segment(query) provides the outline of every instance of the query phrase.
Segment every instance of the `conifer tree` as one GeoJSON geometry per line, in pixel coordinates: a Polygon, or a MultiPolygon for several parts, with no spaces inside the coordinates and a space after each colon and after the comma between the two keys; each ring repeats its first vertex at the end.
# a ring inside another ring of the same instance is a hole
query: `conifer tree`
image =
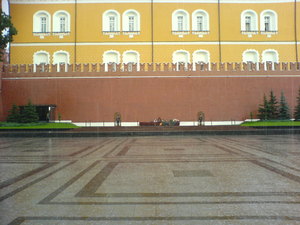
{"type": "Polygon", "coordinates": [[[298,120],[299,122],[300,118],[300,89],[299,87],[297,99],[297,103],[295,108],[294,115],[295,120],[298,120]]]}
{"type": "Polygon", "coordinates": [[[12,122],[16,123],[20,122],[20,111],[19,107],[15,104],[14,103],[12,107],[9,111],[9,114],[7,118],[7,122],[12,122]]]}
{"type": "Polygon", "coordinates": [[[270,93],[269,106],[269,114],[268,119],[273,120],[274,120],[278,119],[279,113],[279,108],[278,103],[276,97],[273,92],[272,89],[270,93]]]}
{"type": "Polygon", "coordinates": [[[24,109],[21,114],[21,122],[24,123],[31,123],[38,122],[39,118],[38,114],[36,110],[36,107],[32,104],[30,100],[29,100],[28,104],[24,107],[24,109]]]}
{"type": "Polygon", "coordinates": [[[269,103],[265,94],[264,95],[263,100],[263,104],[261,104],[259,105],[258,114],[258,118],[261,120],[268,120],[269,118],[269,103]]]}
{"type": "Polygon", "coordinates": [[[281,95],[279,106],[279,119],[282,120],[289,120],[290,118],[290,111],[287,101],[286,103],[286,99],[282,90],[281,95]]]}

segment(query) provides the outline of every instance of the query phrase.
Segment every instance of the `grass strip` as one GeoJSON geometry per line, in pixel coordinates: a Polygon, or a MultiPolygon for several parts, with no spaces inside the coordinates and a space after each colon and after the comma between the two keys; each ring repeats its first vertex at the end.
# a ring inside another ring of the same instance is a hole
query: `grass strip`
{"type": "Polygon", "coordinates": [[[0,129],[68,129],[77,128],[79,127],[71,123],[13,123],[1,122],[0,125],[0,129]]]}
{"type": "Polygon", "coordinates": [[[300,121],[256,121],[254,122],[245,122],[240,125],[243,126],[248,126],[252,127],[259,126],[300,126],[300,121]]]}

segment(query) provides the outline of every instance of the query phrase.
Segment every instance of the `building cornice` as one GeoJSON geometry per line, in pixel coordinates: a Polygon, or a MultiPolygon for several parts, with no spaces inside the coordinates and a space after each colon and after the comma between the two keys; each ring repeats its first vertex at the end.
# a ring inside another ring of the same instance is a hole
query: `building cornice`
{"type": "MultiPolygon", "coordinates": [[[[179,45],[179,46],[186,45],[219,45],[220,43],[223,45],[295,45],[295,41],[267,41],[269,42],[261,41],[255,41],[251,42],[243,41],[245,42],[235,41],[222,41],[219,43],[218,41],[202,42],[190,42],[186,41],[188,42],[154,42],[153,44],[155,45],[167,45],[165,46],[172,45],[170,46],[179,45]]],[[[153,42],[77,42],[76,45],[79,46],[133,46],[147,46],[152,45],[152,43],[153,42]]],[[[12,48],[13,47],[22,47],[43,46],[73,46],[76,44],[73,42],[58,43],[56,42],[50,43],[46,43],[40,42],[42,43],[11,43],[12,48]]],[[[300,45],[300,42],[297,42],[298,45],[300,45]]]]}
{"type": "MultiPolygon", "coordinates": [[[[78,1],[72,0],[10,0],[10,4],[74,4],[75,2],[83,4],[84,3],[151,3],[151,0],[114,0],[113,2],[110,0],[76,0],[78,1]]],[[[253,4],[280,3],[291,3],[295,2],[295,0],[224,0],[220,0],[220,3],[237,3],[241,4],[242,3],[253,4]]],[[[218,3],[218,0],[181,0],[182,2],[187,3],[218,3]]],[[[176,0],[153,0],[154,3],[177,3],[180,1],[176,0]]],[[[296,0],[297,2],[300,2],[300,0],[296,0]]]]}

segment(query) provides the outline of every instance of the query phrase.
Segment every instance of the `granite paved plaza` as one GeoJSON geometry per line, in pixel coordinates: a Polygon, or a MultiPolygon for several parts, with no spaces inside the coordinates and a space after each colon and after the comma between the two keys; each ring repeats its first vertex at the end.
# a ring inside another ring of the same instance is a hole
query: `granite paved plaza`
{"type": "Polygon", "coordinates": [[[300,224],[300,135],[285,135],[281,136],[185,136],[82,138],[0,138],[0,201],[1,225],[63,225],[92,225],[97,224],[120,225],[163,225],[167,224],[182,225],[209,225],[230,224],[257,225],[300,224]]]}

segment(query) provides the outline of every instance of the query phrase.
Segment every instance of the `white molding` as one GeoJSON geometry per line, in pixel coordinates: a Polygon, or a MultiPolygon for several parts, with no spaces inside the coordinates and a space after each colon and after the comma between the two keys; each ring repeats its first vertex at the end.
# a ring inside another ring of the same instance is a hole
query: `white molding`
{"type": "Polygon", "coordinates": [[[172,20],[172,28],[173,34],[180,36],[178,37],[183,37],[183,35],[185,35],[189,33],[190,27],[190,16],[189,12],[183,9],[178,9],[174,11],[173,11],[171,16],[172,20]],[[180,13],[184,15],[183,25],[183,31],[179,31],[178,28],[178,26],[177,15],[180,14],[180,13]],[[173,32],[176,31],[178,32],[173,32]]]}
{"type": "MultiPolygon", "coordinates": [[[[80,127],[113,127],[115,126],[114,122],[74,122],[72,123],[80,127]]],[[[239,125],[245,121],[207,121],[203,124],[205,124],[205,126],[211,126],[230,125],[239,125]]],[[[198,126],[199,122],[197,121],[180,121],[180,126],[198,126]]],[[[140,122],[143,122],[141,121],[139,122],[121,122],[121,126],[124,127],[138,127],[140,122]]],[[[57,123],[58,121],[56,120],[55,122],[57,123]]]]}
{"type": "Polygon", "coordinates": [[[192,55],[193,59],[193,63],[195,63],[195,60],[194,59],[196,54],[199,53],[203,53],[204,52],[207,56],[208,59],[207,62],[204,63],[210,63],[210,52],[207,50],[201,49],[197,49],[199,50],[195,50],[192,55]]]}
{"type": "Polygon", "coordinates": [[[109,31],[109,22],[108,15],[109,13],[113,13],[116,14],[116,20],[117,18],[116,24],[117,26],[116,27],[117,31],[115,32],[120,32],[121,28],[120,27],[120,14],[117,10],[113,9],[108,9],[110,10],[106,10],[102,15],[102,31],[109,31]]]}
{"type": "Polygon", "coordinates": [[[254,49],[246,49],[242,54],[242,60],[243,62],[247,62],[245,59],[245,54],[248,52],[255,52],[258,59],[257,58],[257,62],[254,63],[259,63],[260,61],[260,55],[258,51],[254,49]]]}
{"type": "Polygon", "coordinates": [[[176,59],[175,61],[175,57],[176,53],[182,53],[180,52],[186,53],[188,58],[186,63],[190,63],[190,55],[189,51],[183,49],[179,49],[179,50],[174,51],[172,55],[172,63],[178,63],[176,59]]]}
{"type": "Polygon", "coordinates": [[[204,13],[204,18],[205,16],[203,23],[204,21],[203,26],[204,24],[204,30],[208,30],[209,32],[210,28],[210,18],[208,12],[202,9],[196,9],[192,14],[192,30],[194,31],[198,30],[196,29],[197,27],[197,21],[196,14],[199,13],[203,15],[204,13]]]}
{"type": "Polygon", "coordinates": [[[134,29],[133,33],[136,31],[140,31],[141,30],[140,26],[141,28],[140,22],[141,18],[140,14],[137,10],[133,9],[129,9],[125,11],[124,11],[122,15],[122,31],[128,33],[128,34],[131,38],[132,32],[129,31],[129,24],[128,17],[127,15],[131,13],[135,14],[136,15],[135,17],[137,21],[136,22],[135,27],[134,25],[135,30],[134,29]]]}
{"type": "MultiPolygon", "coordinates": [[[[99,42],[77,42],[76,45],[79,46],[129,46],[127,45],[134,46],[143,46],[152,45],[152,43],[150,42],[105,42],[107,43],[99,42]]],[[[221,45],[295,45],[295,42],[274,42],[276,41],[268,42],[240,42],[236,41],[238,42],[221,42],[221,45]]],[[[13,47],[18,47],[45,46],[73,46],[76,44],[74,43],[65,43],[61,42],[63,43],[11,43],[12,48],[13,47]]],[[[219,42],[215,41],[216,42],[154,42],[154,45],[164,45],[169,46],[178,45],[182,46],[183,45],[219,45],[219,42]]],[[[300,42],[297,42],[298,45],[300,45],[300,42]]]]}
{"type": "Polygon", "coordinates": [[[121,63],[120,58],[121,60],[120,53],[120,52],[116,50],[108,50],[104,52],[102,56],[102,62],[104,63],[108,63],[106,62],[105,62],[104,57],[106,54],[111,53],[116,53],[118,58],[118,62],[115,63],[121,63]]]}
{"type": "Polygon", "coordinates": [[[273,78],[284,78],[299,77],[300,79],[300,75],[296,74],[292,75],[257,75],[251,74],[249,75],[208,75],[190,76],[192,75],[186,76],[179,75],[169,76],[153,76],[155,75],[147,76],[117,76],[119,75],[111,76],[75,76],[69,77],[71,76],[63,77],[64,76],[58,77],[12,77],[8,78],[6,77],[2,77],[2,80],[45,80],[54,79],[52,80],[59,79],[145,79],[158,78],[162,79],[183,78],[191,79],[198,78],[196,79],[206,78],[218,78],[216,79],[223,78],[273,78]]]}
{"type": "Polygon", "coordinates": [[[260,30],[261,32],[265,32],[268,36],[269,38],[272,34],[269,34],[268,31],[265,31],[264,16],[266,14],[270,13],[272,18],[271,24],[273,27],[271,29],[272,32],[273,30],[277,31],[279,30],[278,25],[278,15],[276,11],[269,9],[267,9],[263,11],[260,14],[260,30]],[[275,24],[272,24],[273,23],[275,24]]]}
{"type": "Polygon", "coordinates": [[[251,25],[252,25],[256,26],[251,30],[257,31],[259,30],[258,25],[258,15],[255,10],[249,9],[244,10],[241,14],[241,31],[244,31],[246,32],[243,32],[249,36],[247,37],[252,37],[252,34],[249,35],[249,33],[253,33],[250,31],[251,32],[247,32],[244,30],[246,30],[245,23],[245,14],[250,13],[248,14],[252,14],[255,16],[250,18],[255,19],[255,22],[251,21],[251,25]]]}
{"type": "Polygon", "coordinates": [[[69,12],[65,10],[56,10],[58,11],[54,12],[52,20],[53,20],[52,23],[53,28],[52,26],[53,33],[54,32],[60,32],[60,30],[56,28],[59,28],[60,24],[59,24],[60,22],[58,17],[56,16],[60,13],[65,14],[67,19],[66,24],[66,32],[70,32],[71,28],[71,17],[69,12]]]}
{"type": "MultiPolygon", "coordinates": [[[[10,4],[74,4],[76,0],[10,0],[10,4]]],[[[281,3],[292,3],[295,1],[294,0],[221,0],[221,3],[225,3],[252,4],[281,3]]],[[[151,3],[151,0],[112,0],[99,0],[77,0],[77,3],[81,4],[94,3],[151,3]]],[[[154,3],[181,3],[179,2],[188,3],[218,3],[218,0],[180,0],[182,1],[176,0],[153,0],[154,3]]],[[[300,0],[296,0],[298,2],[300,2],[300,0]]]]}
{"type": "Polygon", "coordinates": [[[48,64],[51,64],[50,57],[50,56],[49,52],[48,52],[44,50],[40,50],[35,52],[34,51],[33,58],[33,64],[35,64],[35,56],[40,53],[43,53],[47,55],[48,59],[48,64]]]}
{"type": "Polygon", "coordinates": [[[57,64],[55,63],[56,59],[55,61],[55,55],[61,53],[68,55],[67,56],[67,64],[71,63],[70,62],[70,56],[69,52],[68,52],[64,50],[59,50],[54,52],[52,57],[53,63],[53,64],[57,64]]]}
{"type": "Polygon", "coordinates": [[[140,68],[140,53],[138,51],[134,50],[128,50],[124,52],[123,51],[122,58],[122,62],[125,63],[130,63],[125,61],[128,61],[126,60],[125,60],[126,54],[131,53],[132,53],[136,54],[137,58],[137,63],[136,61],[137,67],[138,72],[140,68]]]}
{"type": "Polygon", "coordinates": [[[38,32],[39,33],[33,35],[39,36],[42,40],[44,37],[44,36],[48,36],[50,34],[51,30],[51,15],[48,11],[44,10],[39,10],[33,14],[33,21],[32,25],[33,27],[32,31],[34,32],[38,32]],[[47,18],[46,25],[46,31],[45,33],[41,33],[41,22],[40,20],[41,14],[46,14],[47,18]]]}
{"type": "Polygon", "coordinates": [[[277,50],[273,49],[267,49],[263,51],[262,54],[262,62],[266,62],[265,57],[265,53],[270,52],[271,52],[275,53],[277,60],[276,58],[276,63],[280,62],[279,61],[279,54],[277,50]]]}
{"type": "Polygon", "coordinates": [[[106,64],[105,65],[105,71],[108,71],[108,68],[109,62],[106,62],[105,57],[105,55],[109,53],[113,53],[117,54],[117,60],[116,64],[117,64],[121,63],[121,59],[120,52],[115,50],[107,50],[109,51],[105,51],[102,56],[102,63],[106,64]]]}

